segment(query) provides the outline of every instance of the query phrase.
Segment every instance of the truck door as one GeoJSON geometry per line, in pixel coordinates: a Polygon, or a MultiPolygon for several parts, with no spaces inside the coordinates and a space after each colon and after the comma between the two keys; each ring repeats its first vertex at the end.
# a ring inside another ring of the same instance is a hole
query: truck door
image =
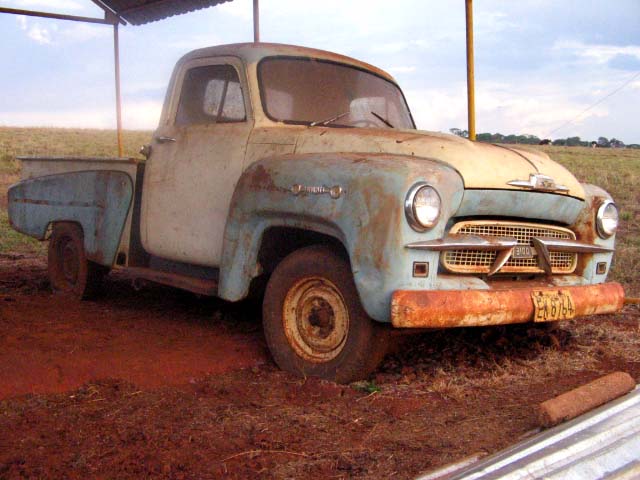
{"type": "Polygon", "coordinates": [[[242,63],[234,57],[220,57],[212,59],[198,59],[187,63],[178,71],[158,129],[152,142],[152,152],[147,164],[143,188],[141,234],[143,246],[151,254],[171,260],[206,266],[220,266],[224,228],[233,191],[242,172],[247,140],[253,125],[247,86],[242,63]]]}

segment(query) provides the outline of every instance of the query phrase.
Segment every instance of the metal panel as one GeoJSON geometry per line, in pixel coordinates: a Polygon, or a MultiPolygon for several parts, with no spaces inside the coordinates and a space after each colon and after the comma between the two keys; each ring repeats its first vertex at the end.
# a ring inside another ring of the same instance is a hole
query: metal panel
{"type": "Polygon", "coordinates": [[[61,221],[75,222],[81,225],[84,233],[85,250],[89,259],[104,265],[111,265],[115,256],[129,211],[133,194],[133,184],[130,176],[124,172],[112,171],[85,171],[46,176],[23,181],[11,187],[8,194],[8,208],[10,221],[14,229],[41,240],[45,239],[47,228],[52,222],[61,221]]]}
{"type": "Polygon", "coordinates": [[[164,19],[170,17],[218,5],[232,0],[101,0],[101,3],[128,22],[134,25],[140,25],[164,19]]]}
{"type": "Polygon", "coordinates": [[[640,390],[637,386],[633,392],[576,419],[536,435],[451,476],[451,470],[435,472],[417,478],[417,480],[470,480],[561,479],[565,480],[600,479],[625,479],[640,478],[640,390]]]}

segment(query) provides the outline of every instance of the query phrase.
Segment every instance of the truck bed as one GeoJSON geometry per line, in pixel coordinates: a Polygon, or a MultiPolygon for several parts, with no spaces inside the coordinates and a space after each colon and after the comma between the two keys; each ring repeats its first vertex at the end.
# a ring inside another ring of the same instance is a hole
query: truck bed
{"type": "Polygon", "coordinates": [[[9,214],[12,225],[19,231],[39,239],[45,239],[51,221],[72,221],[82,225],[85,237],[85,247],[92,260],[103,265],[110,266],[123,257],[122,263],[128,263],[131,251],[136,251],[139,244],[139,194],[144,171],[144,161],[130,158],[60,157],[17,157],[22,162],[21,181],[9,189],[9,214]]]}

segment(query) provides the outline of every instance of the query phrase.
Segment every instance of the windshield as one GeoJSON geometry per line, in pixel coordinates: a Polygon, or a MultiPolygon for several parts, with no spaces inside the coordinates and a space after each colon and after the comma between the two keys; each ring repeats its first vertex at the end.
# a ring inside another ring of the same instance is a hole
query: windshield
{"type": "Polygon", "coordinates": [[[351,127],[415,129],[414,124],[401,91],[395,84],[370,72],[346,65],[316,59],[289,57],[273,57],[262,60],[259,65],[259,79],[264,111],[271,120],[300,124],[351,127]]]}

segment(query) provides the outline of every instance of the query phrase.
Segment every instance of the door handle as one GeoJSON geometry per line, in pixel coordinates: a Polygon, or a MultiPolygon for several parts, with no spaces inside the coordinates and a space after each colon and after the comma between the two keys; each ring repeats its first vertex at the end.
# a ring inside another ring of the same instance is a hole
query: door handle
{"type": "Polygon", "coordinates": [[[158,143],[171,143],[176,142],[176,139],[171,137],[165,136],[157,136],[155,138],[158,143]]]}

